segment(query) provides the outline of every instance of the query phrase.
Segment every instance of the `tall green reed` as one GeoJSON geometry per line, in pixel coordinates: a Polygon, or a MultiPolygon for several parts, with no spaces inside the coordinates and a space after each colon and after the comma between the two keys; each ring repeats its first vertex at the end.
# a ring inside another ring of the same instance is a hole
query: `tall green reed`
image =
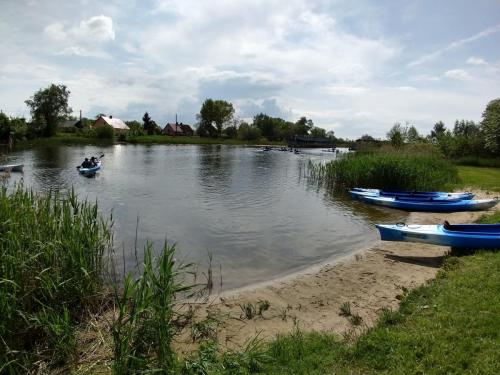
{"type": "Polygon", "coordinates": [[[84,318],[86,312],[96,306],[100,299],[103,284],[104,254],[111,245],[112,237],[107,224],[98,214],[97,204],[79,202],[73,190],[63,199],[57,194],[39,195],[18,185],[9,194],[6,188],[0,188],[0,373],[14,373],[34,371],[35,366],[42,364],[50,366],[67,361],[75,351],[74,326],[84,318]]]}
{"type": "Polygon", "coordinates": [[[353,154],[324,164],[309,162],[308,169],[308,176],[311,180],[325,185],[336,190],[344,190],[356,187],[388,189],[423,190],[436,190],[443,189],[446,184],[457,182],[458,178],[456,167],[438,154],[417,154],[389,152],[374,152],[368,153],[353,154]]]}
{"type": "Polygon", "coordinates": [[[177,265],[174,258],[175,245],[170,246],[166,243],[158,256],[154,258],[152,246],[148,244],[145,248],[143,270],[141,274],[135,281],[130,274],[125,279],[123,286],[115,286],[115,301],[117,305],[117,315],[113,323],[112,332],[114,347],[114,355],[113,372],[118,375],[134,373],[147,373],[152,372],[166,374],[174,373],[177,361],[171,345],[175,332],[175,309],[178,296],[189,297],[189,292],[194,286],[182,284],[184,277],[192,268],[191,264],[177,265]]]}

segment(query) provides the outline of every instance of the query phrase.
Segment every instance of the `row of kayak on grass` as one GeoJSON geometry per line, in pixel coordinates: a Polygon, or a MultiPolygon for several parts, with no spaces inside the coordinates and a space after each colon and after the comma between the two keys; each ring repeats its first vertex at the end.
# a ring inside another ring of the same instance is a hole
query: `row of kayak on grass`
{"type": "MultiPolygon", "coordinates": [[[[383,241],[415,242],[460,248],[500,248],[500,224],[464,224],[452,225],[445,220],[444,224],[432,225],[408,225],[401,223],[390,225],[375,224],[383,241]]],[[[375,189],[369,189],[355,188],[349,192],[353,198],[364,202],[408,211],[445,212],[471,211],[486,210],[493,207],[498,203],[498,199],[474,199],[474,194],[467,192],[457,193],[413,191],[387,191],[375,189]]]]}

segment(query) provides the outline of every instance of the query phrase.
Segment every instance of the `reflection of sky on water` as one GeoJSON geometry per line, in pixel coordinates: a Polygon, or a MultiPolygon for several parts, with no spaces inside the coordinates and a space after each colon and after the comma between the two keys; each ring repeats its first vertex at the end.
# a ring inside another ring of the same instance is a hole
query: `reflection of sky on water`
{"type": "Polygon", "coordinates": [[[333,195],[301,178],[302,169],[309,159],[320,161],[330,160],[336,154],[314,150],[305,150],[301,155],[277,151],[263,152],[257,149],[233,146],[161,145],[115,145],[111,146],[62,146],[40,147],[11,154],[10,162],[25,162],[25,174],[12,174],[11,183],[23,179],[25,185],[43,191],[74,188],[80,197],[99,201],[101,211],[106,215],[113,211],[116,249],[119,255],[125,247],[125,264],[128,269],[135,268],[134,244],[137,215],[139,219],[138,243],[141,250],[148,239],[160,248],[165,239],[177,243],[178,258],[206,265],[208,251],[212,253],[216,270],[221,264],[225,288],[236,287],[276,277],[335,256],[342,256],[373,241],[377,238],[371,219],[391,214],[350,200],[343,196],[333,195]],[[75,167],[86,157],[105,153],[102,170],[91,179],[78,175],[75,167]]]}

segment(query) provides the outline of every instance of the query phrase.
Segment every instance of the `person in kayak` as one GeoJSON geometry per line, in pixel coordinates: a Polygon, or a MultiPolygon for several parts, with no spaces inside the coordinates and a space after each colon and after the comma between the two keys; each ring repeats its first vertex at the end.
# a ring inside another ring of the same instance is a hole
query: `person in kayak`
{"type": "Polygon", "coordinates": [[[92,165],[88,158],[85,158],[84,162],[81,165],[82,168],[88,168],[92,167],[92,165]]]}
{"type": "Polygon", "coordinates": [[[97,166],[97,159],[95,157],[91,157],[90,164],[91,162],[91,167],[93,167],[97,166]]]}

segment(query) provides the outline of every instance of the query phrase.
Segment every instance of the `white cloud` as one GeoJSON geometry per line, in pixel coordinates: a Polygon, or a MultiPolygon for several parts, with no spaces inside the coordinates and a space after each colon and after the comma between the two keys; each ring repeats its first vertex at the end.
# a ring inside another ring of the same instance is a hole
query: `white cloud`
{"type": "Polygon", "coordinates": [[[479,65],[479,66],[483,65],[487,65],[487,62],[483,59],[481,58],[471,57],[467,59],[466,63],[468,64],[475,65],[479,65]]]}
{"type": "Polygon", "coordinates": [[[458,80],[467,80],[471,79],[471,77],[468,72],[464,71],[466,70],[458,69],[447,70],[443,75],[444,77],[453,79],[458,80]]]}
{"type": "Polygon", "coordinates": [[[100,45],[115,40],[115,32],[112,18],[103,15],[99,15],[80,22],[78,26],[68,27],[62,22],[55,22],[45,27],[44,34],[57,45],[60,50],[55,54],[64,55],[70,55],[98,57],[109,57],[109,55],[100,50],[100,45]]]}

